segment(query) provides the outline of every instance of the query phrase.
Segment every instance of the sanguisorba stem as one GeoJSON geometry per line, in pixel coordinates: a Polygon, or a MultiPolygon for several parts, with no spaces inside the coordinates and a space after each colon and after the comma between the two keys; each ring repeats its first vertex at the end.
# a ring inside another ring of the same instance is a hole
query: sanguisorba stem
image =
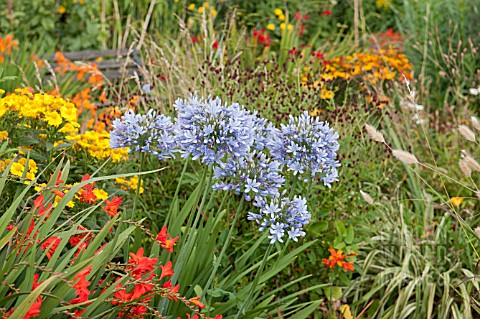
{"type": "Polygon", "coordinates": [[[235,317],[235,319],[238,319],[245,315],[245,311],[250,302],[250,300],[254,292],[262,273],[267,261],[272,249],[273,245],[274,244],[269,244],[269,245],[259,268],[255,276],[253,284],[246,299],[242,303],[241,307],[235,317]]]}
{"type": "Polygon", "coordinates": [[[205,296],[207,291],[212,283],[217,272],[224,255],[229,245],[232,238],[233,230],[235,229],[238,219],[241,214],[241,211],[243,207],[244,201],[244,197],[243,195],[239,205],[240,206],[238,206],[233,220],[226,239],[219,256],[215,262],[213,270],[204,288],[201,297],[201,301],[205,296]]]}

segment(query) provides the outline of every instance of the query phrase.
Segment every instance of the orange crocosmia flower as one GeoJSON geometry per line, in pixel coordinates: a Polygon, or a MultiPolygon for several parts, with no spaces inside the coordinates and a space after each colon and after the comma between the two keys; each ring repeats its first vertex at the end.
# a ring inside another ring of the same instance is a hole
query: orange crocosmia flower
{"type": "Polygon", "coordinates": [[[201,302],[199,301],[200,297],[198,296],[191,298],[188,300],[199,308],[202,309],[206,306],[201,302]]]}
{"type": "Polygon", "coordinates": [[[55,236],[51,236],[41,245],[41,249],[45,250],[48,249],[47,254],[46,254],[48,259],[50,260],[52,256],[55,252],[59,245],[61,241],[61,238],[55,236]]]}
{"type": "Polygon", "coordinates": [[[354,268],[351,262],[343,262],[343,266],[344,272],[351,271],[353,272],[354,270],[354,268]]]}
{"type": "Polygon", "coordinates": [[[161,270],[162,268],[160,279],[164,278],[165,277],[169,277],[174,275],[174,271],[171,269],[172,265],[172,263],[173,262],[169,261],[164,265],[160,266],[161,270]]]}
{"type": "Polygon", "coordinates": [[[161,230],[157,236],[156,239],[160,244],[162,248],[166,249],[167,251],[171,253],[173,252],[173,248],[175,244],[178,240],[178,236],[174,238],[169,237],[171,236],[167,232],[167,227],[163,226],[161,230]]]}
{"type": "Polygon", "coordinates": [[[117,215],[119,207],[120,206],[122,202],[122,198],[120,197],[113,197],[111,201],[109,200],[105,200],[106,206],[102,209],[107,212],[108,216],[113,216],[117,215]]]}

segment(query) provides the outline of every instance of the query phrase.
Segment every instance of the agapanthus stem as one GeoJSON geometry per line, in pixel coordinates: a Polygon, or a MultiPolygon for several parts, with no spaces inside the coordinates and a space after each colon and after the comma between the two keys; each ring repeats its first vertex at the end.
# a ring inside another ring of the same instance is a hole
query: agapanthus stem
{"type": "Polygon", "coordinates": [[[219,256],[216,261],[214,265],[214,268],[204,288],[201,297],[201,301],[205,296],[207,291],[212,283],[217,272],[224,255],[229,245],[232,238],[233,230],[235,229],[237,222],[242,210],[244,202],[244,196],[241,196],[241,200],[239,205],[236,210],[234,218],[225,242],[223,246],[219,256]]]}
{"type": "Polygon", "coordinates": [[[235,317],[235,319],[242,318],[245,314],[246,308],[247,308],[250,302],[250,300],[254,292],[262,273],[267,261],[272,249],[273,245],[269,243],[269,245],[263,259],[257,272],[255,276],[253,284],[246,299],[242,303],[241,307],[235,317]]]}
{"type": "MultiPolygon", "coordinates": [[[[138,175],[138,181],[137,185],[136,190],[131,216],[132,220],[136,221],[136,208],[141,187],[142,181],[142,175],[138,175]]],[[[134,235],[133,250],[136,251],[140,248],[142,240],[142,232],[140,229],[136,229],[134,233],[134,235]]],[[[140,154],[140,166],[138,172],[140,173],[144,167],[145,157],[145,155],[142,151],[140,154]]]]}
{"type": "Polygon", "coordinates": [[[181,186],[182,181],[189,163],[189,161],[190,157],[187,157],[184,162],[183,170],[182,171],[179,182],[178,182],[174,196],[165,220],[165,225],[168,225],[169,220],[173,210],[174,205],[178,198],[178,194],[181,186]]]}

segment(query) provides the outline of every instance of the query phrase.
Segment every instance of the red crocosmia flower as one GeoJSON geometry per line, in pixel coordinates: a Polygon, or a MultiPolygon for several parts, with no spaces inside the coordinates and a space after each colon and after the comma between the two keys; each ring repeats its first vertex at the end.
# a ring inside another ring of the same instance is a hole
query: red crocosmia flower
{"type": "Polygon", "coordinates": [[[151,284],[143,283],[139,283],[135,285],[131,299],[131,300],[135,300],[138,299],[147,293],[153,290],[154,288],[155,287],[151,284]]]}
{"type": "Polygon", "coordinates": [[[191,298],[188,300],[199,308],[202,309],[205,307],[203,303],[199,301],[200,297],[198,296],[191,298]]]}
{"type": "Polygon", "coordinates": [[[328,9],[324,11],[323,10],[322,15],[328,16],[331,16],[332,14],[331,10],[328,9]]]}
{"type": "Polygon", "coordinates": [[[130,257],[128,264],[127,271],[131,272],[133,277],[137,279],[141,278],[141,276],[145,274],[154,270],[154,267],[158,259],[154,258],[143,257],[144,249],[140,248],[136,254],[130,253],[130,257]]]}
{"type": "Polygon", "coordinates": [[[166,249],[167,251],[171,253],[173,252],[173,248],[175,244],[178,240],[178,236],[174,237],[176,238],[172,238],[169,236],[171,235],[167,233],[167,227],[163,226],[161,230],[157,236],[156,239],[160,244],[162,248],[166,249]]]}
{"type": "Polygon", "coordinates": [[[84,202],[85,203],[90,204],[94,203],[97,199],[96,195],[93,193],[93,189],[86,189],[82,191],[79,191],[79,198],[80,202],[84,202]]]}
{"type": "MultiPolygon", "coordinates": [[[[187,318],[188,319],[199,319],[198,315],[196,313],[192,318],[189,313],[186,314],[187,318]]],[[[181,317],[177,317],[177,319],[182,319],[181,317]]]]}
{"type": "Polygon", "coordinates": [[[86,309],[80,310],[76,309],[74,312],[74,316],[73,314],[72,319],[78,319],[82,318],[82,314],[88,309],[84,308],[86,309]]]}
{"type": "Polygon", "coordinates": [[[107,212],[108,216],[113,216],[117,215],[119,207],[120,206],[122,202],[122,198],[120,197],[115,197],[117,196],[113,197],[111,201],[109,200],[105,200],[106,206],[102,209],[107,212]]]}
{"type": "Polygon", "coordinates": [[[167,296],[168,299],[178,301],[178,299],[176,295],[178,292],[180,288],[180,285],[178,284],[175,286],[172,285],[171,280],[169,280],[163,284],[162,288],[165,288],[169,290],[173,294],[167,296]]]}
{"type": "Polygon", "coordinates": [[[38,216],[42,216],[46,215],[46,217],[47,219],[50,215],[52,208],[52,203],[49,203],[46,208],[42,203],[38,212],[38,216]]]}
{"type": "Polygon", "coordinates": [[[128,314],[126,314],[123,312],[119,312],[118,317],[121,318],[143,318],[142,314],[143,315],[147,312],[147,308],[144,306],[140,306],[129,306],[128,309],[128,314]]]}
{"type": "Polygon", "coordinates": [[[219,41],[217,40],[216,39],[212,45],[212,49],[217,50],[218,50],[219,45],[219,41]]]}
{"type": "Polygon", "coordinates": [[[161,270],[162,268],[160,279],[164,278],[165,277],[169,277],[173,275],[174,275],[174,271],[171,269],[172,265],[172,263],[173,262],[169,261],[164,265],[160,266],[161,270]]]}
{"type": "Polygon", "coordinates": [[[43,282],[38,283],[39,276],[38,274],[34,274],[34,280],[32,286],[32,290],[34,290],[43,282]]]}
{"type": "Polygon", "coordinates": [[[44,250],[48,249],[47,254],[46,254],[48,259],[50,260],[52,256],[58,247],[61,241],[61,238],[54,236],[50,236],[41,246],[41,248],[44,250]]]}
{"type": "Polygon", "coordinates": [[[38,297],[36,301],[37,302],[34,302],[26,314],[23,318],[26,319],[30,319],[31,317],[35,317],[40,315],[40,309],[42,302],[42,298],[40,297],[38,297]]]}
{"type": "Polygon", "coordinates": [[[34,204],[33,209],[35,210],[44,205],[44,197],[45,196],[41,195],[39,196],[34,200],[34,204]]]}
{"type": "Polygon", "coordinates": [[[114,292],[115,299],[112,302],[112,304],[116,305],[117,304],[130,302],[132,298],[133,293],[127,293],[125,289],[122,289],[122,285],[120,284],[119,283],[116,287],[118,290],[114,292]]]}
{"type": "Polygon", "coordinates": [[[56,183],[55,185],[57,186],[64,182],[62,179],[61,181],[62,171],[60,171],[57,177],[56,183]]]}
{"type": "Polygon", "coordinates": [[[10,231],[15,228],[14,227],[13,225],[7,225],[6,230],[8,231],[10,231]]]}
{"type": "Polygon", "coordinates": [[[69,303],[74,304],[81,303],[87,301],[90,294],[90,290],[88,288],[91,282],[86,279],[86,276],[91,273],[92,267],[93,266],[89,266],[75,275],[73,280],[74,280],[73,288],[76,290],[77,298],[74,299],[69,303]]]}
{"type": "Polygon", "coordinates": [[[192,34],[191,39],[192,43],[194,43],[198,42],[198,39],[194,36],[192,34]]]}

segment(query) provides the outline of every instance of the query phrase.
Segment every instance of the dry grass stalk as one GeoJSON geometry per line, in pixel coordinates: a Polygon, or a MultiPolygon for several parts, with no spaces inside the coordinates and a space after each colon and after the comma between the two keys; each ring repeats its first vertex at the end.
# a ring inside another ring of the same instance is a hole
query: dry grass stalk
{"type": "Polygon", "coordinates": [[[373,127],[367,124],[366,123],[365,128],[367,132],[374,141],[382,143],[385,143],[385,141],[382,133],[378,131],[373,127]]]}
{"type": "Polygon", "coordinates": [[[418,164],[419,162],[417,158],[412,154],[408,152],[401,150],[395,150],[395,149],[391,151],[394,157],[395,157],[403,163],[407,165],[414,164],[418,164]]]}

